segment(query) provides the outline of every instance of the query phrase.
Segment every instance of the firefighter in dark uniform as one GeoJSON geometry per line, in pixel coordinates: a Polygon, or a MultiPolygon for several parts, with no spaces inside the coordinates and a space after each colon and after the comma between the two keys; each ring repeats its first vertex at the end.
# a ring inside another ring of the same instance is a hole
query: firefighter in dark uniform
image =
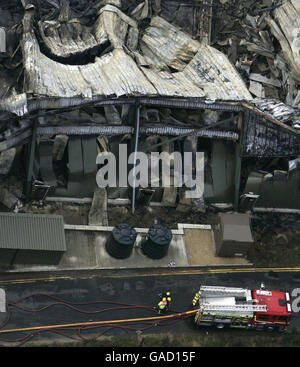
{"type": "Polygon", "coordinates": [[[171,298],[171,294],[168,290],[165,294],[165,297],[167,301],[167,308],[169,309],[170,308],[171,298]]]}

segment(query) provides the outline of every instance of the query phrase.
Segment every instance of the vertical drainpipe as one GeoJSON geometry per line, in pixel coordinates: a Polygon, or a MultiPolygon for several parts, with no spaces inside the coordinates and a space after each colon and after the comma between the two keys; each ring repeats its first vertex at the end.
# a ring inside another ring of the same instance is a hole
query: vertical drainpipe
{"type": "Polygon", "coordinates": [[[33,168],[34,160],[35,156],[36,140],[37,133],[36,135],[36,121],[33,122],[32,133],[32,137],[30,145],[30,150],[28,158],[27,171],[26,187],[25,194],[27,204],[30,201],[31,197],[32,184],[33,168]]]}
{"type": "Polygon", "coordinates": [[[234,188],[235,186],[234,197],[234,211],[237,212],[239,207],[239,192],[240,188],[241,170],[242,159],[241,154],[242,156],[242,151],[241,146],[242,148],[241,139],[243,120],[243,115],[240,111],[238,119],[238,129],[240,133],[240,137],[239,140],[236,145],[235,150],[235,178],[234,182],[235,182],[234,188]]]}
{"type": "Polygon", "coordinates": [[[135,138],[134,157],[133,176],[133,186],[132,191],[133,189],[132,198],[132,214],[134,214],[135,210],[135,201],[136,195],[135,184],[135,180],[136,160],[136,156],[138,148],[139,131],[140,123],[140,105],[137,105],[136,110],[135,132],[135,138]]]}

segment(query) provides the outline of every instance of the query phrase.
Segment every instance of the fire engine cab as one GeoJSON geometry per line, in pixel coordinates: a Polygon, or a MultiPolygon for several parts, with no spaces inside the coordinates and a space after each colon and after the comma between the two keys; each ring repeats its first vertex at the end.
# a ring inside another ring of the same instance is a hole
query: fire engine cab
{"type": "Polygon", "coordinates": [[[216,286],[200,286],[199,291],[195,294],[192,305],[199,308],[195,316],[195,324],[205,326],[214,326],[220,329],[225,327],[275,331],[285,331],[290,323],[292,314],[291,299],[289,292],[266,290],[263,283],[260,289],[249,289],[228,287],[216,286]]]}

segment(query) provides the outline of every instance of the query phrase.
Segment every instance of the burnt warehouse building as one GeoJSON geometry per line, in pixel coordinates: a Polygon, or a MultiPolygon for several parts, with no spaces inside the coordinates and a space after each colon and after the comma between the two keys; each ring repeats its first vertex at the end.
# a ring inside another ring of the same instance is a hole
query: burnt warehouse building
{"type": "Polygon", "coordinates": [[[135,205],[150,203],[175,207],[181,203],[198,205],[227,206],[243,211],[253,207],[296,210],[300,210],[300,131],[291,121],[298,110],[273,98],[255,98],[245,81],[226,55],[210,45],[215,2],[211,0],[187,1],[132,1],[111,0],[86,2],[61,0],[21,0],[1,3],[0,12],[0,150],[1,202],[11,209],[15,208],[17,200],[43,199],[47,197],[93,198],[96,187],[97,155],[101,152],[113,152],[119,162],[119,144],[126,144],[128,155],[137,152],[204,152],[204,192],[202,198],[184,202],[184,188],[163,187],[160,180],[158,187],[125,187],[119,184],[106,190],[107,200],[117,203],[121,200],[127,200],[135,205]],[[22,193],[10,192],[9,182],[12,175],[22,182],[22,193]],[[176,5],[177,16],[171,16],[176,5]]]}

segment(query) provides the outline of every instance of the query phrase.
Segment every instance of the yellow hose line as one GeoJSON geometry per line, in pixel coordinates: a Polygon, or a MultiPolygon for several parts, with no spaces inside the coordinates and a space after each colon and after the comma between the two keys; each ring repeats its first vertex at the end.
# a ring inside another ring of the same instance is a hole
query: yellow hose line
{"type": "Polygon", "coordinates": [[[170,315],[140,318],[130,319],[113,320],[107,321],[83,322],[79,323],[63,324],[53,325],[41,326],[22,328],[8,329],[0,330],[0,334],[7,333],[17,332],[32,331],[41,331],[54,329],[61,328],[75,327],[82,326],[109,325],[114,324],[129,323],[145,321],[164,320],[173,319],[177,317],[184,316],[191,316],[197,313],[198,310],[192,310],[184,312],[170,315]]]}

